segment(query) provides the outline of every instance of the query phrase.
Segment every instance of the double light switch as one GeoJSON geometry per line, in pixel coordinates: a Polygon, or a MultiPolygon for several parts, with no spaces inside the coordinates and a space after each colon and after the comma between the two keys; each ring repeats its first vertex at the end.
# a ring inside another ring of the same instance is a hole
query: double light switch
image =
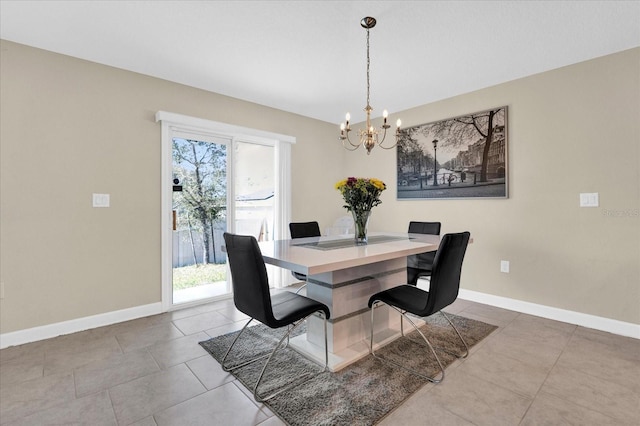
{"type": "Polygon", "coordinates": [[[580,193],[580,207],[598,207],[599,205],[599,194],[597,193],[580,193]]]}
{"type": "Polygon", "coordinates": [[[111,206],[110,205],[110,194],[100,194],[94,193],[93,196],[93,207],[102,207],[102,208],[111,206]]]}

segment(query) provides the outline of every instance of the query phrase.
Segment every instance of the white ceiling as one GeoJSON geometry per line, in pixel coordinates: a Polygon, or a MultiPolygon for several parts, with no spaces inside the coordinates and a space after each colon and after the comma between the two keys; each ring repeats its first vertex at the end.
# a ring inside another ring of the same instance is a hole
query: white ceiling
{"type": "Polygon", "coordinates": [[[338,124],[349,110],[354,122],[363,120],[366,97],[366,32],[358,23],[364,16],[374,16],[379,23],[371,31],[371,104],[377,117],[386,107],[395,123],[394,112],[630,48],[640,46],[640,1],[87,1],[16,1],[0,0],[0,38],[192,86],[338,124]]]}

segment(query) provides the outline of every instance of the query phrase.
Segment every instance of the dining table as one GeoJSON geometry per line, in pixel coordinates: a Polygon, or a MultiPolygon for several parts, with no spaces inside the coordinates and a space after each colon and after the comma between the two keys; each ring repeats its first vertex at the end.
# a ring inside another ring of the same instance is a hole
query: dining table
{"type": "MultiPolygon", "coordinates": [[[[338,371],[369,354],[370,333],[373,325],[376,346],[382,346],[397,338],[400,333],[400,316],[385,305],[376,308],[375,322],[372,326],[368,299],[375,293],[406,283],[407,256],[437,250],[441,237],[437,235],[380,232],[370,232],[367,244],[357,244],[353,236],[326,236],[283,240],[263,241],[259,244],[265,263],[306,275],[306,296],[326,304],[330,311],[330,318],[327,322],[327,339],[330,371],[338,371]]],[[[324,321],[318,316],[312,316],[307,321],[305,332],[290,339],[291,348],[324,365],[324,321]]]]}

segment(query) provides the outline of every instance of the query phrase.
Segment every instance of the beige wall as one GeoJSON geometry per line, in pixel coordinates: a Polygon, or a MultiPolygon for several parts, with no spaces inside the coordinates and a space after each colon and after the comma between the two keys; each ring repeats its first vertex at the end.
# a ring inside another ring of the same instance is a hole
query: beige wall
{"type": "Polygon", "coordinates": [[[335,202],[331,185],[317,184],[311,192],[306,184],[314,179],[331,182],[340,177],[342,150],[335,144],[334,125],[161,80],[8,42],[2,40],[0,64],[1,217],[0,278],[5,286],[5,298],[0,301],[0,332],[4,333],[153,303],[161,301],[160,265],[160,124],[155,122],[155,112],[161,110],[294,136],[298,142],[292,147],[294,219],[318,218],[322,222],[332,221],[337,213],[314,207],[335,202]],[[91,208],[94,193],[111,193],[111,207],[106,209],[91,208]]]}
{"type": "Polygon", "coordinates": [[[395,114],[407,127],[504,105],[508,106],[510,186],[508,199],[396,201],[395,152],[375,149],[368,159],[363,152],[349,155],[345,168],[353,174],[374,175],[391,184],[382,197],[383,203],[373,210],[371,228],[398,231],[406,230],[408,220],[437,220],[443,222],[443,232],[470,231],[474,239],[465,259],[462,288],[480,292],[636,324],[640,323],[640,49],[631,50],[517,80],[395,114]],[[600,208],[579,208],[580,192],[599,192],[600,208]],[[510,260],[510,274],[499,273],[500,260],[510,260]]]}
{"type": "Polygon", "coordinates": [[[319,220],[323,228],[345,212],[333,184],[346,175],[377,176],[389,184],[381,205],[374,210],[371,229],[405,231],[408,220],[442,220],[445,232],[469,229],[476,240],[469,250],[463,276],[463,287],[467,289],[639,324],[640,280],[639,179],[640,49],[620,53],[398,113],[408,126],[502,105],[509,105],[510,198],[505,200],[395,201],[395,151],[374,150],[371,155],[345,152],[336,140],[338,126],[137,74],[2,41],[0,64],[1,221],[0,278],[5,284],[5,298],[0,301],[0,333],[5,333],[160,301],[160,125],[154,122],[155,111],[162,110],[295,136],[298,142],[293,148],[293,220],[319,220]],[[601,208],[590,209],[578,207],[579,192],[600,192],[601,208]],[[91,193],[111,193],[111,209],[91,208],[91,193]],[[499,273],[499,260],[511,260],[511,274],[499,273]],[[605,216],[605,211],[637,213],[630,217],[605,216]]]}

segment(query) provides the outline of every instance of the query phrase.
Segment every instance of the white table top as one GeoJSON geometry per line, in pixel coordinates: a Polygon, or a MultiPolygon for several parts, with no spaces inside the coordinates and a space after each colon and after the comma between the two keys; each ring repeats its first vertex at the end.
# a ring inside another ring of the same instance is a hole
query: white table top
{"type": "Polygon", "coordinates": [[[385,236],[397,238],[389,241],[371,243],[366,245],[332,249],[319,249],[303,245],[310,243],[319,243],[340,240],[353,240],[353,235],[345,236],[316,237],[260,242],[259,244],[265,263],[270,264],[307,275],[311,275],[344,269],[407,256],[420,253],[437,250],[440,240],[440,236],[423,234],[389,233],[372,232],[368,234],[370,240],[375,240],[376,236],[380,237],[385,236]]]}

